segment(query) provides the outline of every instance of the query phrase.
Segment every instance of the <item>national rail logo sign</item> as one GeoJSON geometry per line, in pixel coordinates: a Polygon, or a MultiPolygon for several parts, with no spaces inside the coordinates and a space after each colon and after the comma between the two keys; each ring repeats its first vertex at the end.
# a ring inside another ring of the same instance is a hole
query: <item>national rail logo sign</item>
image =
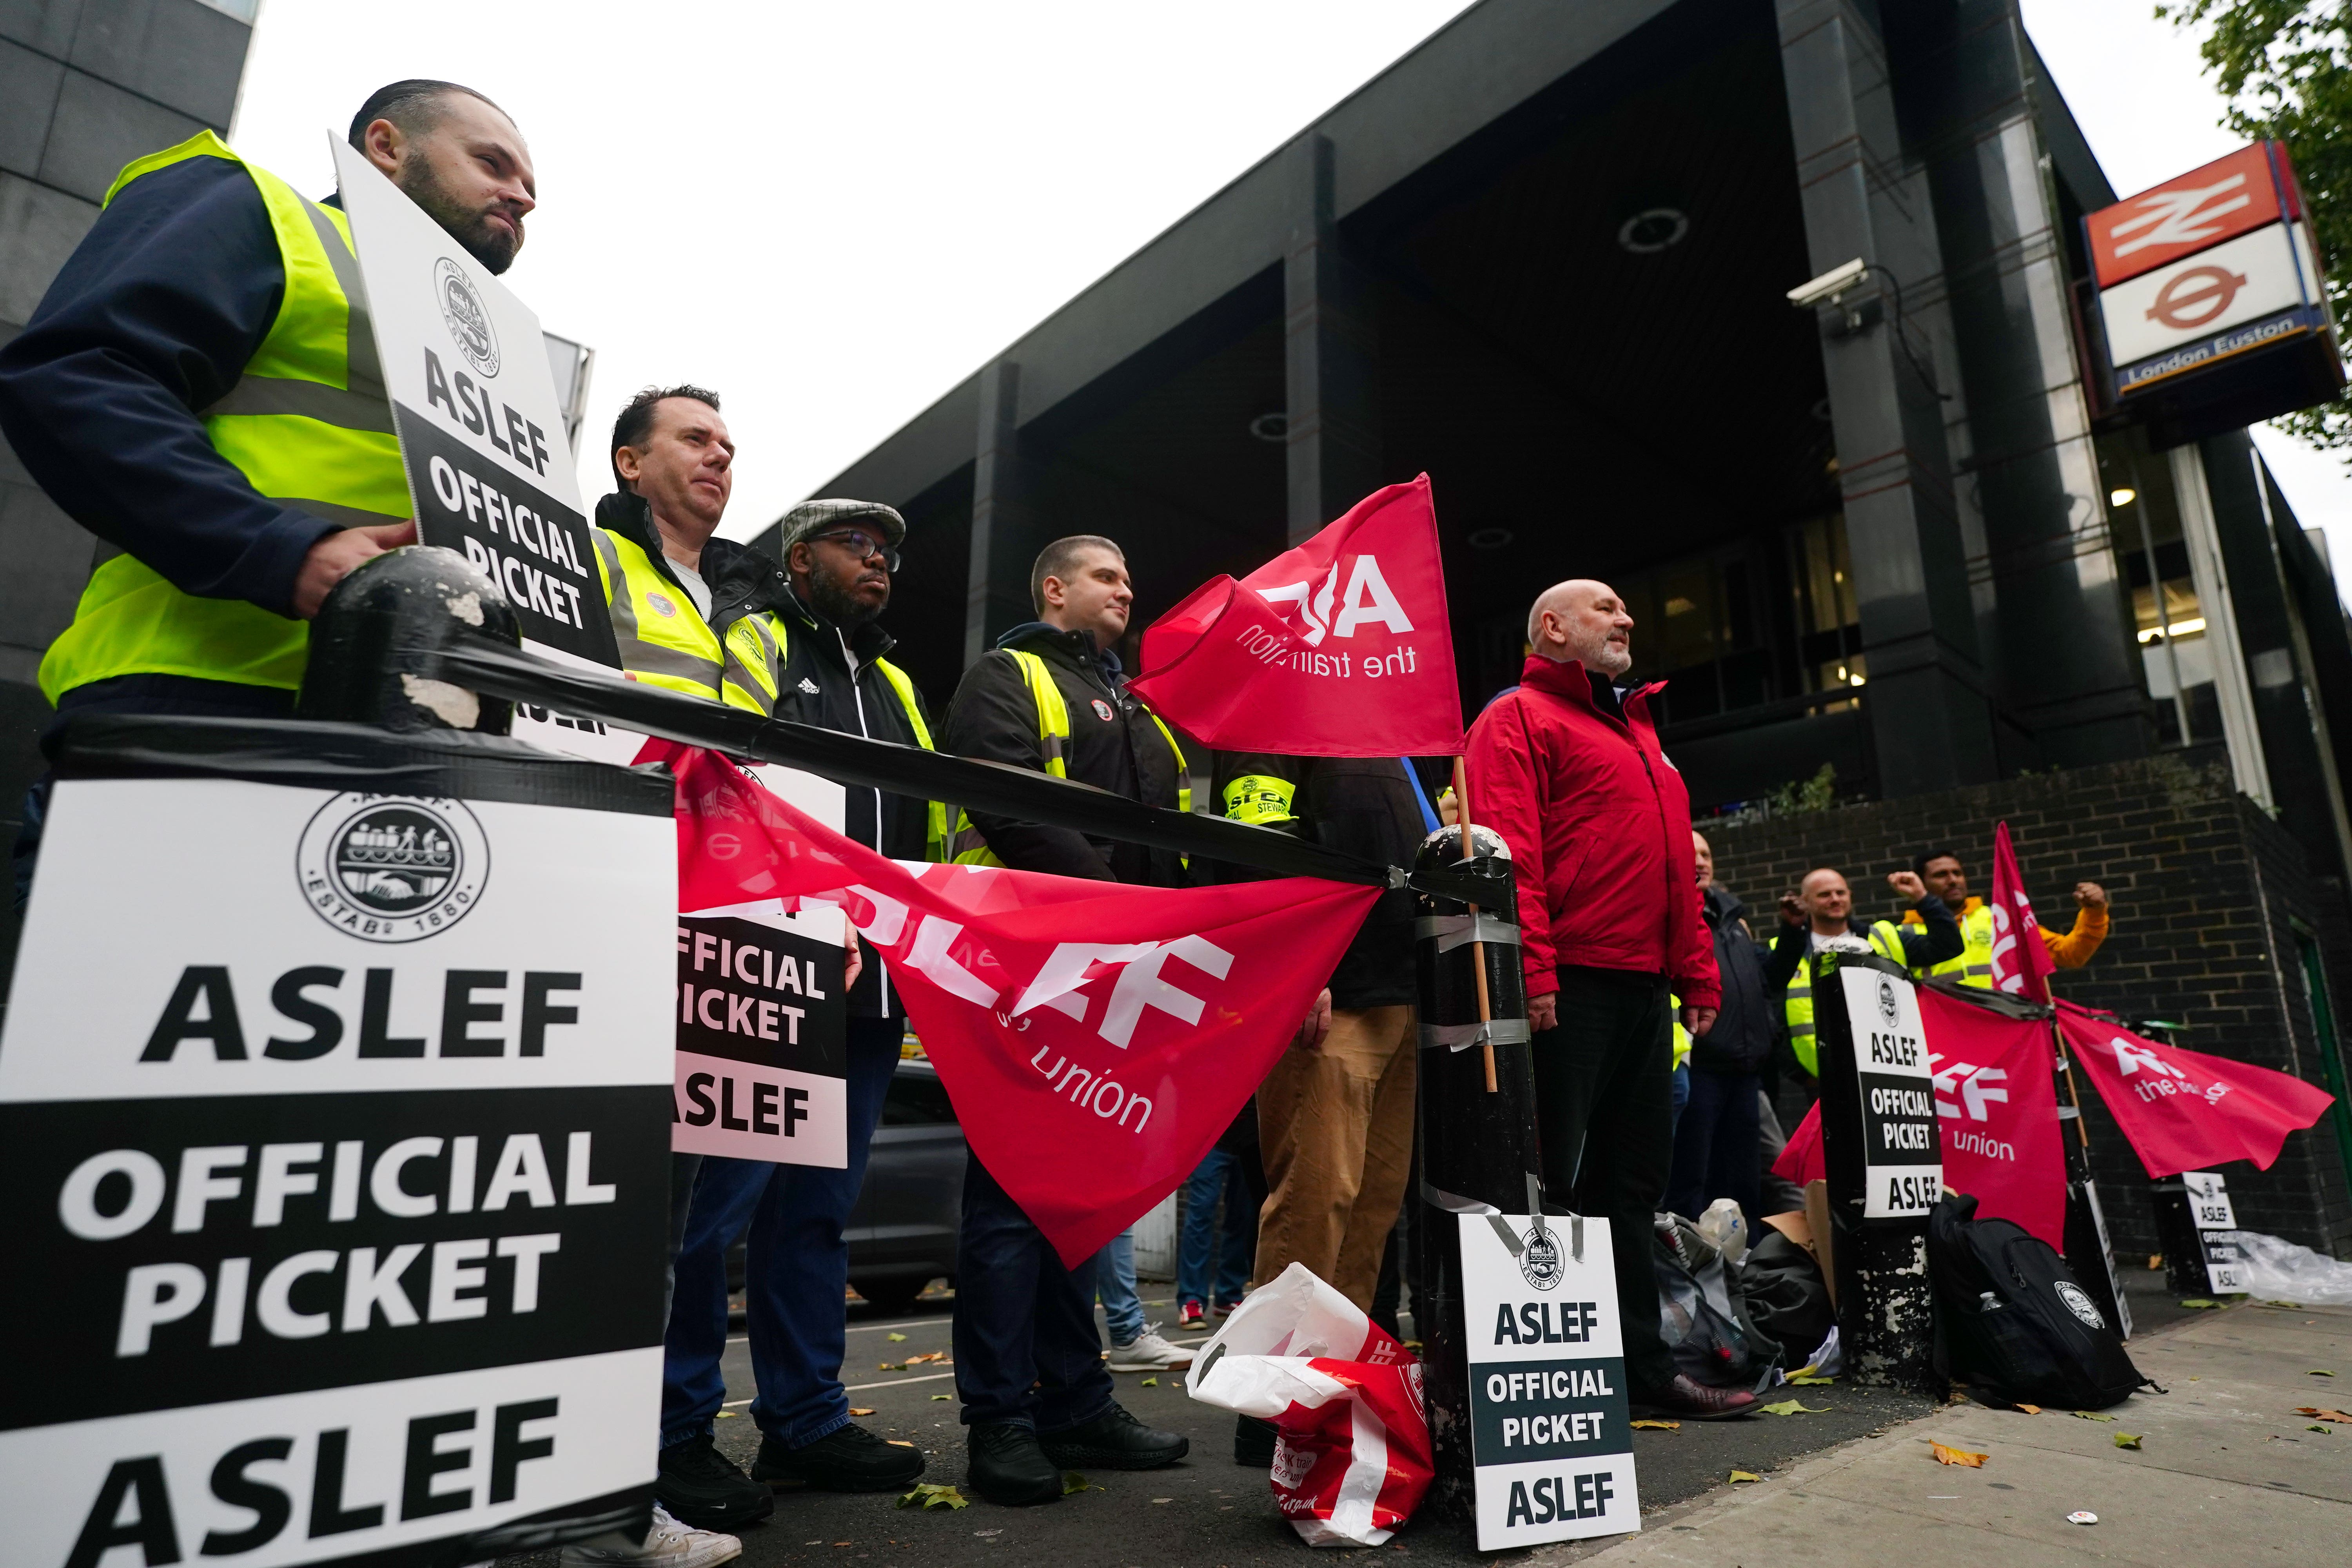
{"type": "Polygon", "coordinates": [[[488,842],[478,818],[459,801],[344,794],[321,805],[304,830],[297,853],[297,875],[305,901],[327,923],[348,934],[374,942],[409,942],[437,934],[460,921],[478,905],[489,869],[488,842]]]}
{"type": "Polygon", "coordinates": [[[444,321],[455,344],[478,372],[486,377],[496,377],[501,363],[496,329],[488,308],[470,279],[454,259],[444,257],[436,264],[435,287],[444,321]]]}

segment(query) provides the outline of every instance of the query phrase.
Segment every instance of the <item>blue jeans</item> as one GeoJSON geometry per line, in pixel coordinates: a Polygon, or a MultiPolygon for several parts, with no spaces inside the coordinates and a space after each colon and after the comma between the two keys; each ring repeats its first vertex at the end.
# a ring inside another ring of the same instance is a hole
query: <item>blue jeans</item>
{"type": "Polygon", "coordinates": [[[848,1405],[838,1376],[845,1342],[845,1297],[849,1254],[842,1235],[864,1180],[870,1143],[898,1057],[904,1025],[896,1020],[852,1017],[847,1026],[847,1165],[842,1170],[706,1156],[690,1198],[685,1237],[675,1264],[675,1294],[666,1336],[661,1442],[664,1447],[709,1435],[726,1394],[720,1364],[728,1337],[726,1254],[739,1236],[747,1236],[747,1294],[750,1349],[758,1393],[750,1411],[763,1434],[788,1447],[803,1447],[849,1424],[848,1405]]]}
{"type": "Polygon", "coordinates": [[[1678,1127],[1682,1115],[1691,1095],[1691,1074],[1687,1060],[1676,1065],[1672,1074],[1672,1125],[1678,1127]]]}
{"type": "Polygon", "coordinates": [[[1111,1408],[1113,1386],[1093,1320],[1096,1258],[1066,1268],[1049,1242],[974,1156],[969,1160],[964,1182],[953,1334],[956,1383],[964,1425],[1011,1423],[1049,1436],[1089,1422],[1111,1408]]]}
{"type": "Polygon", "coordinates": [[[1133,1230],[1131,1226],[1105,1245],[1096,1257],[1096,1286],[1113,1344],[1123,1344],[1133,1341],[1144,1329],[1144,1317],[1137,1286],[1133,1249],[1133,1230]]]}
{"type": "Polygon", "coordinates": [[[1247,1287],[1258,1216],[1242,1179],[1238,1157],[1227,1150],[1213,1149],[1186,1182],[1185,1217],[1181,1239],[1177,1296],[1179,1301],[1214,1301],[1230,1307],[1240,1301],[1247,1287]],[[1221,1194],[1226,1205],[1221,1236],[1217,1212],[1221,1194]]]}

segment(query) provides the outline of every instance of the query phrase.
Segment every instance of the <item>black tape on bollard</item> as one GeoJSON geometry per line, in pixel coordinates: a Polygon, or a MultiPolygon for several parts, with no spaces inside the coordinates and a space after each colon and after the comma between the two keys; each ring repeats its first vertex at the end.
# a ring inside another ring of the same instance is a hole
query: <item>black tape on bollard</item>
{"type": "Polygon", "coordinates": [[[513,703],[436,679],[425,668],[435,652],[463,640],[516,647],[520,639],[517,614],[491,580],[455,550],[407,545],[372,558],[352,570],[331,591],[310,630],[309,655],[296,710],[303,719],[365,723],[403,734],[438,729],[506,735],[512,725],[513,703]]]}
{"type": "Polygon", "coordinates": [[[1430,1504],[1455,1518],[1471,1517],[1476,1495],[1460,1215],[1484,1215],[1516,1257],[1523,1240],[1506,1215],[1528,1215],[1543,1228],[1539,1150],[1516,896],[1507,847],[1497,834],[1475,828],[1474,859],[1461,860],[1461,829],[1448,826],[1424,839],[1415,863],[1419,1045],[1419,1199],[1412,1233],[1420,1250],[1418,1323],[1423,1335],[1437,1476],[1430,1504]],[[1487,1015],[1482,1021],[1476,965],[1484,959],[1487,1015]],[[1485,1058],[1493,1049],[1496,1088],[1487,1089],[1485,1058]]]}

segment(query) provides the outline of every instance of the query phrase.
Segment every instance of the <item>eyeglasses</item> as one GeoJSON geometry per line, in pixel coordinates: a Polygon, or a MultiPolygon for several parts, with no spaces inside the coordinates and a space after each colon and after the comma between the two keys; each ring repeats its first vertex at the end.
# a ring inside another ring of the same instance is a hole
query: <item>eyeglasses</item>
{"type": "Polygon", "coordinates": [[[862,560],[879,555],[887,572],[896,573],[901,564],[898,550],[863,530],[848,530],[810,535],[810,541],[824,540],[843,543],[862,560]]]}

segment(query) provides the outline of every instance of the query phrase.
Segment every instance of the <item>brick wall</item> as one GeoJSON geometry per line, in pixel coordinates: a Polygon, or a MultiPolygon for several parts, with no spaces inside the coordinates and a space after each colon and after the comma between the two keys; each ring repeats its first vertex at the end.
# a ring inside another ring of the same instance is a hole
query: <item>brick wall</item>
{"type": "MultiPolygon", "coordinates": [[[[2186,1022],[2180,1045],[2326,1083],[2294,936],[2294,921],[2315,934],[2327,961],[2329,995],[2352,1000],[2352,914],[2335,879],[2315,879],[2294,837],[2232,789],[2226,757],[2215,747],[1736,826],[1700,823],[1716,852],[1717,878],[1769,921],[1778,897],[1814,866],[1837,867],[1854,887],[1858,914],[1893,914],[1900,906],[1883,879],[1924,849],[1948,849],[1962,857],[1977,896],[1990,892],[1994,823],[2006,818],[2034,907],[2045,925],[2065,931],[2074,918],[2073,884],[2082,879],[2104,884],[2114,905],[2114,929],[2089,968],[2058,973],[2057,994],[2089,1006],[2186,1022]]],[[[2331,1125],[2294,1134],[2268,1173],[2242,1162],[2224,1167],[2242,1225],[2342,1256],[2352,1256],[2352,1204],[2331,1125]]],[[[2085,1082],[2086,1118],[2110,1232],[2120,1253],[2146,1253],[2157,1247],[2145,1173],[2085,1082]]]]}

